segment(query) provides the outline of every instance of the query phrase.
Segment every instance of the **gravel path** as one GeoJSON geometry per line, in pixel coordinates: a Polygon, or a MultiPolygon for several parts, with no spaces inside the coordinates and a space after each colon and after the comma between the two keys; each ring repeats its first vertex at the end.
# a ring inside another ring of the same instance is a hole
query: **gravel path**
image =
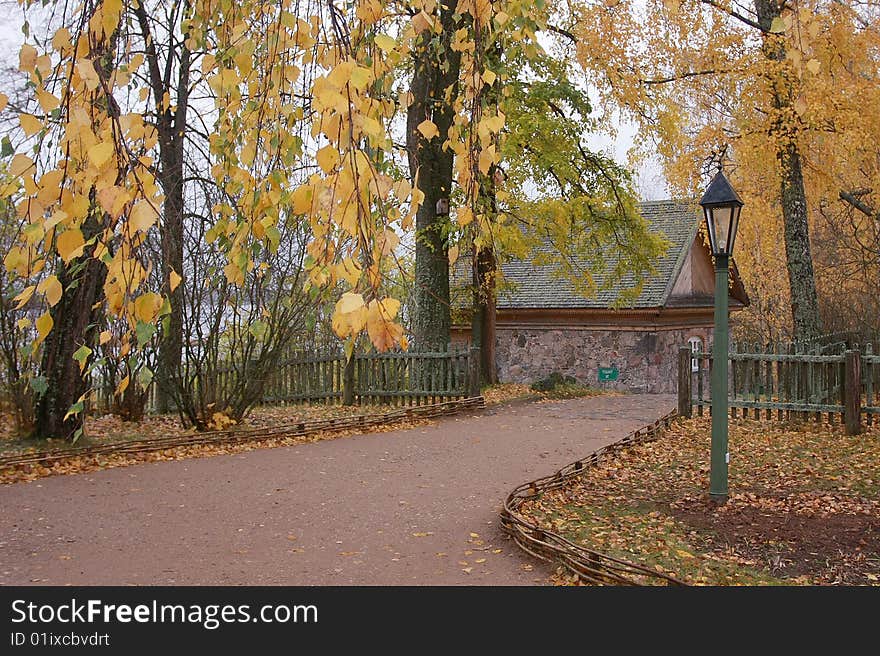
{"type": "Polygon", "coordinates": [[[651,421],[675,407],[671,395],[630,395],[516,404],[440,420],[432,426],[224,456],[138,465],[79,475],[62,476],[0,487],[0,584],[118,584],[391,585],[450,584],[516,585],[545,583],[550,569],[520,552],[499,530],[498,511],[505,495],[518,484],[549,473],[651,421]]]}

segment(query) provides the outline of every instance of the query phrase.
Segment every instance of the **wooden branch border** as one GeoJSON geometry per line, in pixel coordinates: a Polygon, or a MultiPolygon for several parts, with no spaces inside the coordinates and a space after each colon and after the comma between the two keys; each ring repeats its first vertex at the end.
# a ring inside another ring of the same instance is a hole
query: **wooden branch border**
{"type": "Polygon", "coordinates": [[[511,536],[520,548],[539,559],[550,562],[558,562],[569,571],[577,575],[585,582],[603,585],[642,585],[639,579],[650,578],[667,585],[688,585],[678,579],[640,565],[621,560],[572,542],[559,534],[541,527],[527,520],[520,512],[522,505],[527,501],[547,491],[559,488],[582,476],[589,468],[616,456],[624,448],[657,440],[678,417],[678,411],[672,411],[650,424],[629,434],[625,437],[592,453],[587,457],[569,464],[553,474],[518,486],[506,498],[501,514],[501,524],[504,531],[511,536]]]}

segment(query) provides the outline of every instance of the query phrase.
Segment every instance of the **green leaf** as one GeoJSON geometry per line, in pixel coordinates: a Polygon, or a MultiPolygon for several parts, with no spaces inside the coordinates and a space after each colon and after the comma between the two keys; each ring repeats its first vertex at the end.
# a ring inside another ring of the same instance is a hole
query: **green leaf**
{"type": "Polygon", "coordinates": [[[281,237],[280,233],[276,227],[271,226],[265,229],[267,239],[268,238],[272,252],[275,252],[279,246],[281,237]]]}
{"type": "Polygon", "coordinates": [[[30,385],[32,389],[36,392],[38,396],[44,395],[48,389],[47,379],[43,376],[38,376],[30,379],[30,385]]]}
{"type": "Polygon", "coordinates": [[[154,375],[151,369],[145,367],[139,371],[137,378],[142,387],[146,388],[152,381],[154,375]]]}
{"type": "Polygon", "coordinates": [[[0,156],[4,157],[8,157],[14,155],[14,149],[8,136],[4,136],[0,142],[0,156]]]}
{"type": "Polygon", "coordinates": [[[81,399],[76,403],[72,405],[65,415],[63,420],[66,421],[70,416],[80,414],[84,409],[84,401],[81,399]]]}
{"type": "Polygon", "coordinates": [[[141,348],[152,338],[156,331],[155,325],[146,323],[142,321],[138,321],[136,327],[136,332],[138,347],[141,348]]]}
{"type": "Polygon", "coordinates": [[[250,334],[260,341],[264,339],[269,327],[267,323],[261,320],[257,321],[250,325],[249,330],[250,334]]]}
{"type": "Polygon", "coordinates": [[[73,355],[73,357],[80,365],[81,370],[84,367],[86,362],[92,351],[90,348],[83,344],[73,355]]]}

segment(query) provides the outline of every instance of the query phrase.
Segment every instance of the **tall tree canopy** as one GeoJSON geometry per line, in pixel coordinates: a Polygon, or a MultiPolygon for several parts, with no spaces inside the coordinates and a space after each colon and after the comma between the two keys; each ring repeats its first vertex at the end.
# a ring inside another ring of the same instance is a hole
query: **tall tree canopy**
{"type": "Polygon", "coordinates": [[[735,184],[749,202],[737,255],[749,279],[779,282],[779,275],[763,276],[767,268],[788,272],[788,294],[794,334],[803,338],[821,330],[807,212],[838,199],[841,191],[877,189],[877,139],[880,134],[878,67],[880,48],[877,3],[800,0],[738,2],[730,0],[651,0],[642,4],[625,0],[618,2],[575,2],[571,31],[577,38],[578,56],[609,106],[625,108],[642,128],[644,151],[656,150],[663,158],[670,183],[682,193],[695,194],[708,171],[723,162],[732,169],[735,184]],[[784,263],[775,258],[768,268],[766,258],[776,242],[785,244],[784,263]]]}

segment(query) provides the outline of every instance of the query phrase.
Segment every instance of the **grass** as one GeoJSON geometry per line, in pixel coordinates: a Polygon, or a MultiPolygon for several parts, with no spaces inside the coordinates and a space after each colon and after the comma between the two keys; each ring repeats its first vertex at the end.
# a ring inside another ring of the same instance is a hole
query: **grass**
{"type": "MultiPolygon", "coordinates": [[[[679,423],[658,441],[626,449],[617,457],[591,469],[567,486],[530,501],[522,510],[539,524],[598,551],[661,571],[693,584],[729,585],[816,584],[877,584],[880,579],[880,426],[860,436],[848,436],[828,425],[782,425],[742,419],[731,422],[730,500],[720,507],[708,500],[710,429],[708,419],[695,419],[679,423]]],[[[559,583],[577,582],[560,574],[559,583]]]]}
{"type": "Polygon", "coordinates": [[[483,387],[482,392],[488,406],[515,401],[534,400],[555,400],[597,396],[601,395],[618,394],[616,392],[578,384],[560,384],[548,391],[535,391],[529,385],[514,383],[504,383],[483,387]]]}

